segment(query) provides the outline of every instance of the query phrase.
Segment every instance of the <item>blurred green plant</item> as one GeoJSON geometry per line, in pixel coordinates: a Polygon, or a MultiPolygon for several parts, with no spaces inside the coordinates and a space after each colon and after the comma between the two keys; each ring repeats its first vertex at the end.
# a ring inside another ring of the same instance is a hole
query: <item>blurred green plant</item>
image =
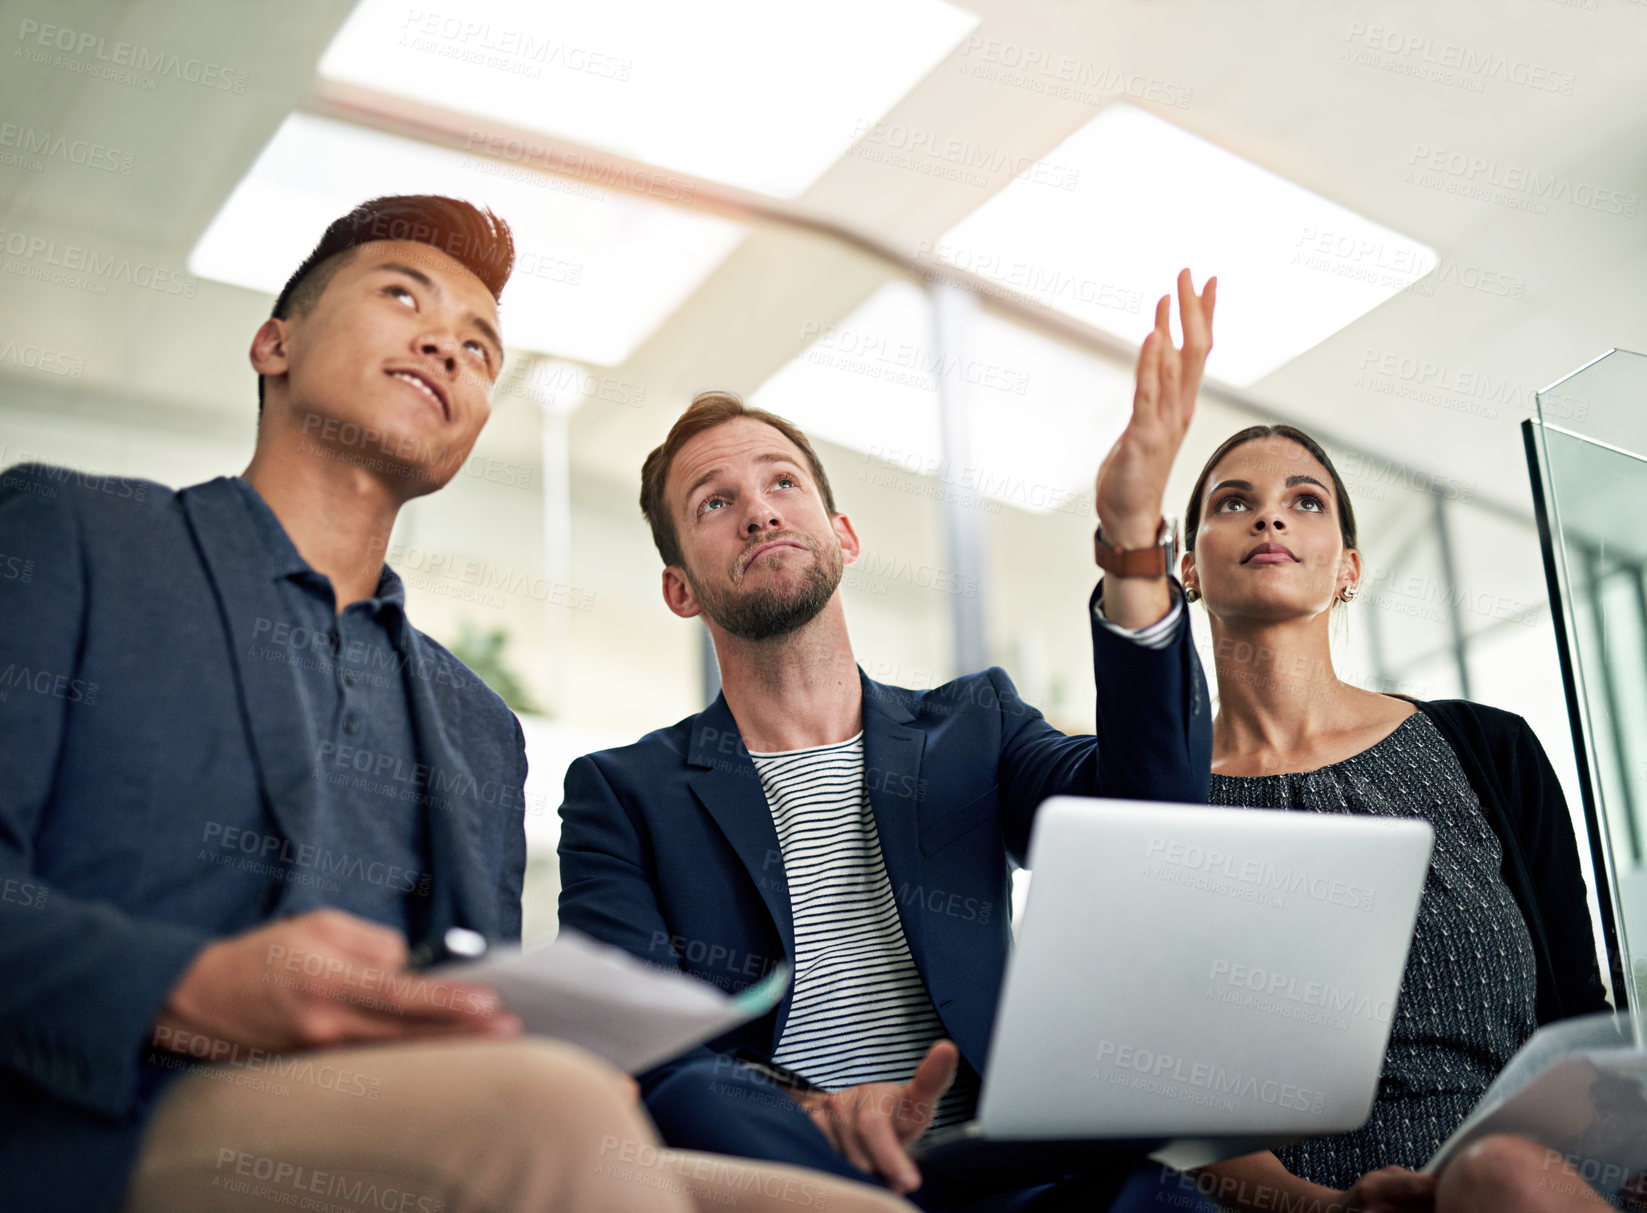
{"type": "Polygon", "coordinates": [[[452,652],[468,666],[516,712],[532,713],[536,710],[519,679],[508,666],[504,651],[508,642],[508,633],[502,628],[482,629],[467,619],[460,622],[458,639],[451,645],[452,652]]]}

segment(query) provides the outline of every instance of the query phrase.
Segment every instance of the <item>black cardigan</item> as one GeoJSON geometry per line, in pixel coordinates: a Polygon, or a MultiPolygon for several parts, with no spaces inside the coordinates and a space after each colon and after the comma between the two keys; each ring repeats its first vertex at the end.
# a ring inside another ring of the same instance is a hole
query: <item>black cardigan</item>
{"type": "Polygon", "coordinates": [[[1410,700],[1429,717],[1452,747],[1503,849],[1502,874],[1527,923],[1538,970],[1536,1012],[1539,1023],[1608,1009],[1601,980],[1579,857],[1564,796],[1547,756],[1527,722],[1516,714],[1465,700],[1420,701],[1410,700]]]}

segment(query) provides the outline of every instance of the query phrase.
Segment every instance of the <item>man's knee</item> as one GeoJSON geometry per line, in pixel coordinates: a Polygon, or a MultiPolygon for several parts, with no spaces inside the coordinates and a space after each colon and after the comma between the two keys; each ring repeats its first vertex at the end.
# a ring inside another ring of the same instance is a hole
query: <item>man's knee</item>
{"type": "Polygon", "coordinates": [[[628,1085],[626,1077],[600,1058],[583,1050],[554,1041],[538,1039],[524,1039],[501,1046],[488,1061],[486,1081],[505,1102],[514,1098],[531,1103],[546,1097],[563,1100],[580,1096],[603,1099],[625,1099],[628,1085]]]}

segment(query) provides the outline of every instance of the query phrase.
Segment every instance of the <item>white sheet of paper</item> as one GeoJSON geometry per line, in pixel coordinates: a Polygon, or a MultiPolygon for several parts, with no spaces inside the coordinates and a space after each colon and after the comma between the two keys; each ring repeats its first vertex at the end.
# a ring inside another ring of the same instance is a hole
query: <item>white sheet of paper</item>
{"type": "Polygon", "coordinates": [[[1294,1143],[1297,1136],[1234,1137],[1175,1138],[1148,1154],[1149,1158],[1175,1170],[1184,1172],[1263,1150],[1271,1150],[1294,1143]]]}
{"type": "MultiPolygon", "coordinates": [[[[1622,1018],[1604,1013],[1554,1023],[1538,1030],[1509,1062],[1467,1118],[1426,1164],[1424,1171],[1433,1175],[1471,1142],[1494,1133],[1519,1134],[1563,1153],[1578,1149],[1594,1164],[1635,1170],[1647,1160],[1640,1145],[1627,1145],[1617,1158],[1609,1147],[1599,1144],[1590,1130],[1610,1112],[1596,1105],[1593,1089],[1599,1077],[1635,1084],[1647,1096],[1647,1055],[1628,1046],[1628,1029],[1622,1018]]],[[[1636,1142],[1647,1139],[1647,1122],[1633,1135],[1636,1142]]]]}
{"type": "Polygon", "coordinates": [[[788,986],[790,967],[785,963],[735,996],[688,975],[646,964],[626,952],[572,931],[563,931],[555,940],[525,948],[496,949],[476,961],[444,964],[429,970],[431,975],[488,984],[498,991],[503,1007],[522,1018],[525,1032],[560,1039],[587,1049],[629,1073],[641,1072],[771,1009],[788,986]]]}

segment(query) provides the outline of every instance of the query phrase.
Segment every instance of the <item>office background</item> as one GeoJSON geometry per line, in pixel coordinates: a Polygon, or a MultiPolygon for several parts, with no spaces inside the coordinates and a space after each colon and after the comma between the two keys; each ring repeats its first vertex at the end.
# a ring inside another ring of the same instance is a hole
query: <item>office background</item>
{"type": "MultiPolygon", "coordinates": [[[[1218,349],[1168,500],[1174,514],[1211,448],[1254,420],[1290,420],[1322,438],[1348,481],[1364,537],[1365,592],[1335,626],[1338,671],[1354,683],[1426,697],[1470,696],[1526,715],[1542,737],[1578,811],[1574,761],[1519,430],[1537,391],[1612,346],[1647,347],[1647,4],[1624,0],[1321,4],[890,0],[817,3],[252,0],[5,0],[0,18],[0,466],[35,459],[182,485],[245,467],[257,411],[246,350],[277,289],[329,220],[373,193],[442,191],[492,205],[515,225],[521,260],[501,308],[510,360],[475,455],[447,489],[406,509],[390,547],[417,624],[480,666],[521,711],[530,736],[528,937],[554,930],[554,818],[566,762],[697,711],[714,688],[704,631],[663,607],[658,560],[637,507],[639,463],[698,389],[728,387],[808,428],[866,548],[843,589],[860,661],[872,678],[920,687],[996,663],[1063,729],[1091,728],[1087,625],[1093,473],[1130,409],[1131,358],[1177,268],[1220,274],[1218,349]]],[[[1545,413],[1581,424],[1589,402],[1555,395],[1545,413]]]]}

